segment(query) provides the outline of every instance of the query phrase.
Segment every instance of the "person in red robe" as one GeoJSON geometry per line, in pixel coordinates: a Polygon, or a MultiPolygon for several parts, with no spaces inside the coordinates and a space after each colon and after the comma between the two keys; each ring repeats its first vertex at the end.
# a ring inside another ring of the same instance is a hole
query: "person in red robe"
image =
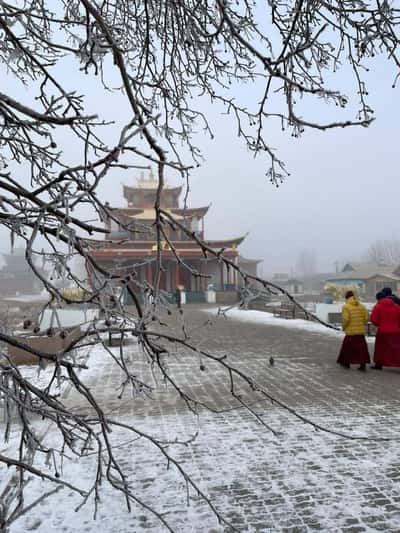
{"type": "Polygon", "coordinates": [[[382,370],[383,366],[394,367],[400,367],[400,307],[390,298],[381,293],[377,293],[377,302],[372,311],[371,316],[371,322],[377,327],[377,331],[375,343],[374,355],[373,359],[375,364],[371,368],[378,370],[382,370]]]}

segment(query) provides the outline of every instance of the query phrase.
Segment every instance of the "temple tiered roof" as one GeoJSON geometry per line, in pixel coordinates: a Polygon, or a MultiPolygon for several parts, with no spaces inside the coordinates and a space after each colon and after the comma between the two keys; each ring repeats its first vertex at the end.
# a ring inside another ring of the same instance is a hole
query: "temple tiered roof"
{"type": "Polygon", "coordinates": [[[225,257],[237,262],[239,254],[238,248],[247,235],[233,238],[206,240],[204,232],[204,218],[210,206],[194,207],[180,207],[179,202],[182,187],[165,184],[160,196],[160,206],[179,224],[167,223],[163,225],[163,234],[158,245],[154,222],[156,218],[155,204],[158,190],[158,181],[151,172],[146,178],[143,173],[133,186],[124,185],[123,193],[128,205],[124,207],[108,207],[110,214],[105,223],[109,231],[103,245],[92,247],[92,256],[106,268],[119,268],[135,270],[139,279],[151,282],[155,275],[155,260],[161,250],[163,261],[162,283],[165,290],[172,291],[179,285],[183,285],[189,290],[204,290],[213,279],[212,284],[221,286],[223,290],[231,290],[237,286],[236,273],[225,269],[223,263],[219,262],[211,253],[207,258],[195,240],[200,239],[207,246],[217,253],[223,252],[225,257]],[[201,277],[194,277],[189,273],[194,271],[207,273],[201,277]],[[190,265],[189,269],[183,268],[180,264],[190,265]]]}

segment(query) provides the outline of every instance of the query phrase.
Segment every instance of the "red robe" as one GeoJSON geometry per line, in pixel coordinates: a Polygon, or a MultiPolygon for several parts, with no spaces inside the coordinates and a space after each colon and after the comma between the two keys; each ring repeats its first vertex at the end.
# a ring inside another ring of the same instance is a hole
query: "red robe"
{"type": "Polygon", "coordinates": [[[362,365],[370,363],[370,358],[366,341],[364,335],[346,335],[343,341],[340,352],[338,357],[337,362],[342,365],[346,365],[355,364],[362,365]]]}
{"type": "Polygon", "coordinates": [[[387,298],[383,298],[377,302],[372,311],[371,316],[371,321],[377,328],[377,333],[375,342],[374,359],[374,364],[391,367],[400,367],[400,306],[394,303],[393,299],[387,298]]]}

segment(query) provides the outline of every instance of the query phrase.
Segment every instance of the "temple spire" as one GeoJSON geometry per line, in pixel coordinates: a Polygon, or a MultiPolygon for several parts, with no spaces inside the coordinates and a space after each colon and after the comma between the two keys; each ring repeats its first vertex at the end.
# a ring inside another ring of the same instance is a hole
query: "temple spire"
{"type": "MultiPolygon", "coordinates": [[[[158,188],[158,178],[156,178],[153,172],[153,168],[150,168],[147,177],[146,177],[144,172],[142,171],[139,178],[137,178],[137,182],[136,187],[144,189],[154,189],[158,188]]],[[[168,188],[168,183],[165,179],[164,182],[164,186],[168,188]]]]}

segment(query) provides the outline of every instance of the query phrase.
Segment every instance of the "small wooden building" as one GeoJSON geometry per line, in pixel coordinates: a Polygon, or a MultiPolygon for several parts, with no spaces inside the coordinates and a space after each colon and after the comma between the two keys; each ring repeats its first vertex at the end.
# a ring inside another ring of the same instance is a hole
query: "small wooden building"
{"type": "Polygon", "coordinates": [[[399,269],[395,267],[370,263],[361,263],[355,262],[353,263],[348,263],[343,267],[342,271],[331,276],[326,280],[326,284],[334,284],[338,286],[343,286],[356,287],[361,295],[366,298],[375,300],[375,295],[385,287],[390,287],[395,294],[400,290],[400,274],[399,269]]]}

